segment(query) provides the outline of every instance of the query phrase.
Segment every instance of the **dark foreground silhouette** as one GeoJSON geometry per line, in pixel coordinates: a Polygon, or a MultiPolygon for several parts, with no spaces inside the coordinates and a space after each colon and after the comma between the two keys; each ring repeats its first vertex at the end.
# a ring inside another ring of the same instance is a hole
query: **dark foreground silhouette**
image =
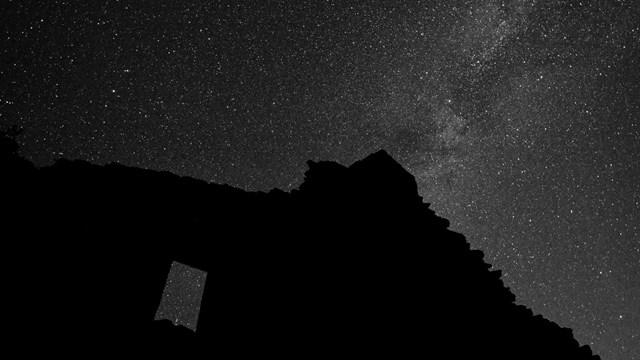
{"type": "Polygon", "coordinates": [[[83,161],[60,160],[52,166],[38,169],[19,157],[10,133],[0,135],[0,174],[2,186],[2,230],[5,313],[5,342],[26,357],[40,355],[91,358],[106,354],[121,356],[249,358],[352,358],[523,359],[598,359],[587,346],[580,346],[571,332],[515,303],[515,298],[500,278],[500,271],[490,271],[481,251],[471,249],[463,235],[448,230],[448,221],[435,215],[418,194],[415,179],[382,150],[346,168],[334,162],[309,162],[303,185],[291,192],[253,193],[170,174],[112,164],[100,167],[83,161]],[[208,272],[196,334],[167,320],[153,321],[172,261],[177,261],[208,272]]]}

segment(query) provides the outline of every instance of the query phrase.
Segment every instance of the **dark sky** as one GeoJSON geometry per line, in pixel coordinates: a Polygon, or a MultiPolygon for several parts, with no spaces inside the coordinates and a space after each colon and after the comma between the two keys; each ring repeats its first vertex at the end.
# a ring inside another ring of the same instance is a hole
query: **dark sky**
{"type": "Polygon", "coordinates": [[[0,10],[0,127],[17,124],[26,130],[20,139],[23,154],[41,166],[58,158],[83,159],[98,163],[118,162],[237,186],[248,190],[293,189],[301,183],[308,159],[335,160],[347,165],[383,147],[417,177],[422,194],[438,214],[451,220],[452,228],[465,234],[473,246],[486,252],[486,260],[503,270],[505,282],[523,303],[561,325],[573,328],[579,341],[590,346],[605,359],[640,359],[640,46],[640,0],[542,1],[521,0],[407,1],[125,1],[3,1],[0,10]]]}

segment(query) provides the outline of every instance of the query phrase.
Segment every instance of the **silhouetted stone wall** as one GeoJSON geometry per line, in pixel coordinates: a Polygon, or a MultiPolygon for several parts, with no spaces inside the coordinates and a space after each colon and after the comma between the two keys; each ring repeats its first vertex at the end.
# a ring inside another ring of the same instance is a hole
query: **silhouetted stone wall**
{"type": "Polygon", "coordinates": [[[80,357],[114,352],[165,357],[185,355],[234,357],[270,355],[293,358],[359,356],[518,359],[597,359],[588,346],[579,346],[571,332],[515,303],[515,298],[500,278],[500,271],[491,271],[480,250],[471,250],[463,235],[448,230],[448,221],[437,216],[418,195],[415,179],[382,150],[348,167],[330,162],[309,162],[304,183],[291,193],[275,190],[268,193],[253,193],[161,172],[114,165],[99,166],[80,161],[61,160],[49,167],[37,169],[20,158],[9,133],[0,135],[2,197],[2,233],[9,299],[9,328],[11,344],[21,349],[24,355],[61,355],[80,357]],[[196,334],[166,321],[153,321],[172,260],[207,271],[208,275],[196,334]]]}

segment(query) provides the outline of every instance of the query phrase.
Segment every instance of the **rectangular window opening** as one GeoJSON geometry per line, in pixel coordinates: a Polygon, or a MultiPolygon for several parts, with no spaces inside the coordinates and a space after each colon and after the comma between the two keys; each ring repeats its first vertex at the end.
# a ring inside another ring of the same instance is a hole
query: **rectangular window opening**
{"type": "Polygon", "coordinates": [[[174,261],[172,265],[163,290],[162,298],[156,313],[154,320],[160,320],[167,319],[173,322],[176,326],[181,325],[195,332],[197,325],[207,272],[200,270],[178,262],[174,261]]]}

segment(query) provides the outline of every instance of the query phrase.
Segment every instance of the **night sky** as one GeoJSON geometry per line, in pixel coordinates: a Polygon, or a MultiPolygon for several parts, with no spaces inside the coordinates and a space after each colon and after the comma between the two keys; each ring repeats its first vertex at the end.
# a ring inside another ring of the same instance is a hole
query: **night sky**
{"type": "Polygon", "coordinates": [[[131,1],[4,1],[0,6],[0,127],[16,124],[26,129],[20,139],[22,154],[39,165],[51,164],[56,158],[82,159],[101,164],[116,161],[126,165],[162,170],[250,190],[293,189],[301,183],[307,160],[333,160],[348,165],[383,147],[417,177],[421,194],[438,214],[451,220],[451,229],[464,233],[473,247],[485,251],[487,261],[504,272],[504,279],[521,303],[563,326],[572,327],[577,339],[607,360],[640,358],[640,0],[547,1],[515,0],[413,1],[131,1]]]}
{"type": "Polygon", "coordinates": [[[176,325],[181,325],[186,327],[195,332],[196,331],[202,297],[206,280],[207,273],[184,264],[174,261],[171,266],[170,272],[166,281],[161,300],[155,316],[155,320],[167,319],[171,321],[176,325]]]}

